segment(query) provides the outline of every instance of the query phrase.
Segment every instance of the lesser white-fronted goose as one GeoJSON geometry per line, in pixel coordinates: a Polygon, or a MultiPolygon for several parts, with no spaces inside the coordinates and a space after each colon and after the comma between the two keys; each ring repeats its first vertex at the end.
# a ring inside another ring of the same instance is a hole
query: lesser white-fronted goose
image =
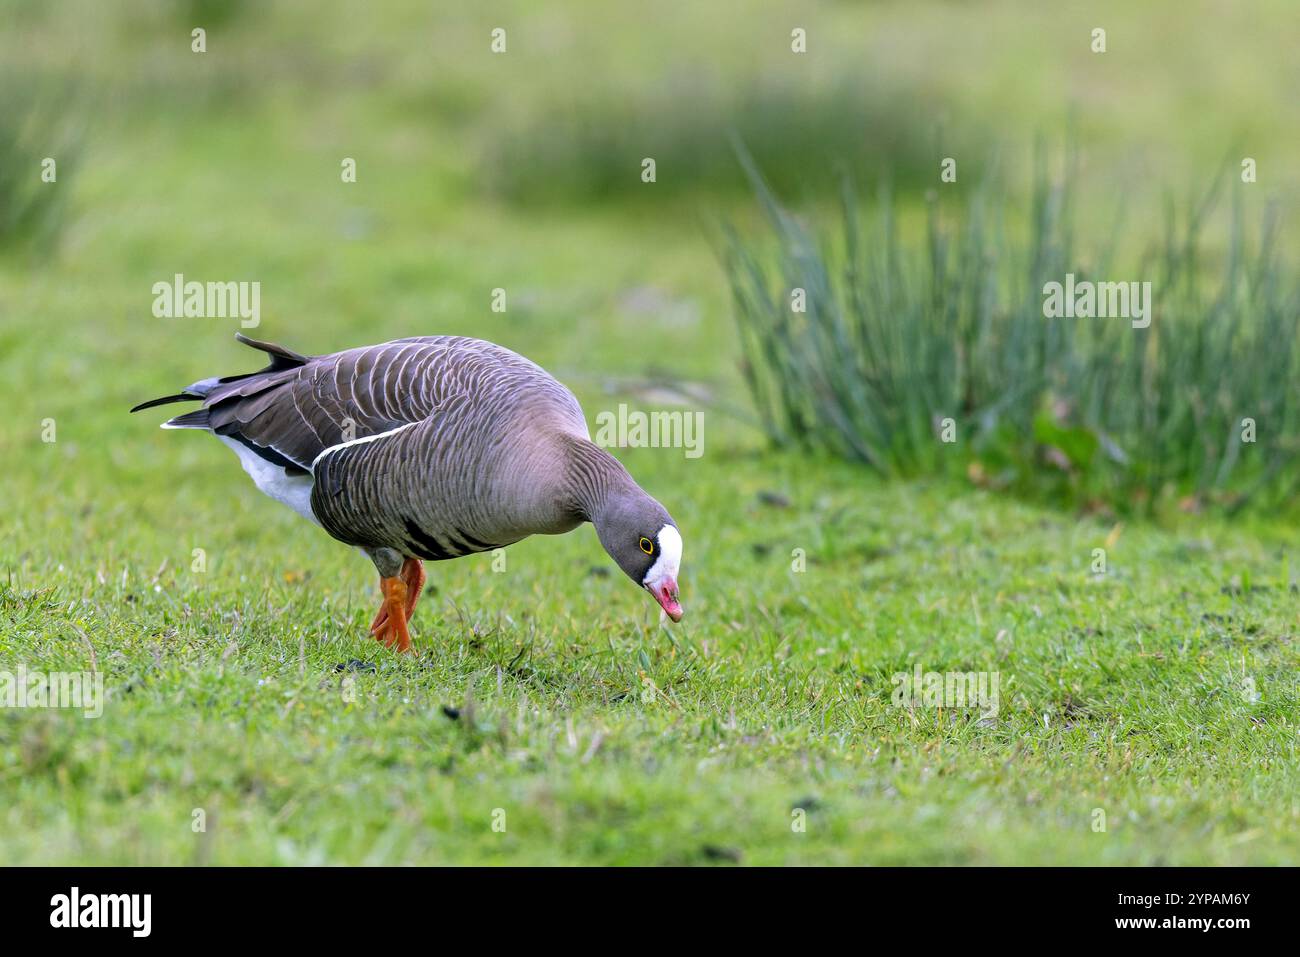
{"type": "Polygon", "coordinates": [[[207,429],[233,449],[259,489],[324,528],[334,539],[363,549],[379,570],[383,600],[370,631],[387,646],[405,652],[411,647],[407,625],[425,581],[423,560],[444,560],[503,547],[534,534],[560,534],[590,520],[604,548],[629,578],[649,591],[674,622],[681,618],[677,581],[683,541],[668,511],[638,486],[614,457],[591,442],[581,407],[571,392],[535,363],[488,341],[452,336],[415,337],[319,356],[303,356],[277,345],[237,336],[239,340],[270,355],[270,365],[258,372],[200,380],[179,393],[139,404],[132,412],[172,402],[201,401],[201,408],[170,419],[162,427],[207,429]]]}

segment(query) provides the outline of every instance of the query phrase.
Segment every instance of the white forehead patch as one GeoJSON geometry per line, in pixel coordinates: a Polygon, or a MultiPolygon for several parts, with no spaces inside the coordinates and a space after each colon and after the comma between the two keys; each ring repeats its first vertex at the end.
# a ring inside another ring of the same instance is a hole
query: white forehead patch
{"type": "Polygon", "coordinates": [[[682,553],[682,539],[677,529],[671,525],[665,525],[659,531],[657,537],[660,550],[660,555],[645,576],[644,583],[657,583],[668,577],[676,579],[679,570],[682,553]]]}

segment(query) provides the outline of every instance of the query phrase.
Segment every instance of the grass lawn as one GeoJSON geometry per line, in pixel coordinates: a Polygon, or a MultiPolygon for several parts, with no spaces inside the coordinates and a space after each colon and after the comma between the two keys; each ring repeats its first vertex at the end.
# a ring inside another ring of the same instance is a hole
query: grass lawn
{"type": "Polygon", "coordinates": [[[1123,528],[1109,549],[1106,575],[1091,574],[1092,552],[1112,530],[954,488],[867,484],[855,471],[772,457],[718,451],[714,464],[727,481],[699,482],[688,464],[629,455],[650,488],[669,491],[688,541],[687,619],[669,630],[643,596],[611,574],[590,530],[515,546],[500,574],[485,556],[434,567],[435,590],[416,613],[418,659],[395,657],[364,636],[375,592],[367,562],[240,484],[233,456],[209,441],[200,480],[161,481],[133,507],[88,505],[23,529],[2,544],[21,559],[0,595],[4,656],[44,671],[86,668],[90,642],[109,689],[103,717],[91,721],[69,712],[2,712],[4,809],[0,853],[7,862],[452,863],[1285,863],[1298,853],[1295,596],[1275,537],[1202,523],[1181,531],[1123,528]],[[922,669],[999,672],[1002,692],[998,715],[891,706],[891,674],[922,669]],[[210,559],[205,575],[189,571],[189,545],[203,541],[210,559]],[[762,504],[756,493],[775,488],[790,498],[790,508],[762,504]],[[806,549],[807,571],[791,572],[791,549],[806,549]],[[356,659],[374,669],[339,673],[337,665],[356,659]],[[191,831],[194,809],[206,812],[206,832],[191,831]]]}
{"type": "MultiPolygon", "coordinates": [[[[189,78],[188,27],[176,54],[150,52],[168,35],[158,17],[99,34],[85,52],[84,73],[109,92],[68,178],[71,212],[57,253],[0,255],[0,672],[99,669],[107,686],[103,714],[0,707],[0,861],[16,864],[738,863],[1281,864],[1300,858],[1299,653],[1294,530],[1258,515],[1231,521],[1210,514],[1119,526],[944,482],[885,483],[849,465],[769,451],[749,423],[708,406],[703,457],[649,448],[619,453],[639,482],[673,513],[683,532],[683,623],[673,626],[605,557],[591,528],[511,546],[503,571],[486,555],[429,566],[430,587],[412,623],[418,657],[387,653],[365,634],[379,599],[371,563],[257,492],[229,451],[207,435],[159,431],[160,411],[127,416],[129,406],[208,376],[255,369],[259,356],[233,342],[238,320],[153,318],[151,284],[173,277],[262,282],[262,325],[246,333],[317,353],[414,334],[474,334],[526,353],[575,390],[590,418],[621,403],[657,408],[635,381],[664,370],[744,409],[727,288],[706,228],[717,210],[686,193],[668,201],[519,208],[477,188],[476,160],[492,105],[509,98],[468,50],[488,28],[462,12],[454,30],[433,32],[422,4],[355,23],[329,4],[302,40],[284,14],[225,48],[215,27],[201,78],[189,78]],[[921,670],[996,673],[998,711],[894,706],[893,675],[921,670]],[[422,29],[448,61],[445,83],[425,89],[424,57],[392,50],[422,29]],[[357,158],[358,182],[340,182],[340,158],[357,158]],[[507,312],[490,310],[493,288],[507,290],[507,312]]],[[[61,61],[58,22],[2,41],[14,64],[61,61]]],[[[532,72],[564,41],[555,20],[511,34],[532,72]]],[[[642,49],[625,84],[656,58],[625,16],[605,57],[642,49]]],[[[544,97],[518,74],[524,113],[544,97]]],[[[1003,63],[979,94],[996,100],[1003,63]]]]}

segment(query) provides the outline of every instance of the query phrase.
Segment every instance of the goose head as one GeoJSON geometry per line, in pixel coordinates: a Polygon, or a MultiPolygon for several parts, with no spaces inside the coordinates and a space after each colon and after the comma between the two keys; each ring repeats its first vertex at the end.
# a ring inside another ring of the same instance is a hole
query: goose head
{"type": "Polygon", "coordinates": [[[670,515],[658,502],[637,488],[635,494],[625,495],[609,503],[593,521],[600,542],[610,556],[631,580],[648,591],[674,622],[680,621],[684,612],[679,602],[677,579],[682,552],[682,538],[670,515]]]}

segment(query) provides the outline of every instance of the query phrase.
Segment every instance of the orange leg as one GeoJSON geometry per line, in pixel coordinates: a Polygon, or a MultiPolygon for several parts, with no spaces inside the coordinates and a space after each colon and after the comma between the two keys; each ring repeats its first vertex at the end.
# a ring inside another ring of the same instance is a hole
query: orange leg
{"type": "Polygon", "coordinates": [[[421,560],[409,556],[404,562],[400,576],[407,586],[408,594],[406,601],[406,620],[409,621],[414,611],[422,590],[427,579],[421,560]]]}
{"type": "MultiPolygon", "coordinates": [[[[390,647],[394,647],[390,642],[390,609],[394,605],[389,599],[389,592],[394,582],[405,586],[404,595],[400,602],[404,612],[402,616],[403,626],[410,620],[427,578],[420,560],[412,557],[405,560],[398,577],[389,579],[381,579],[380,586],[385,598],[370,627],[370,633],[390,647]]],[[[408,631],[405,647],[399,647],[399,651],[405,651],[409,646],[409,633],[408,631]]],[[[401,631],[407,632],[404,626],[401,631]]],[[[397,645],[402,644],[399,638],[397,645]]]]}
{"type": "Polygon", "coordinates": [[[384,602],[372,625],[371,634],[388,648],[404,653],[409,651],[411,643],[406,623],[407,619],[406,605],[408,594],[408,586],[401,577],[381,578],[381,587],[384,597],[384,602]]]}

